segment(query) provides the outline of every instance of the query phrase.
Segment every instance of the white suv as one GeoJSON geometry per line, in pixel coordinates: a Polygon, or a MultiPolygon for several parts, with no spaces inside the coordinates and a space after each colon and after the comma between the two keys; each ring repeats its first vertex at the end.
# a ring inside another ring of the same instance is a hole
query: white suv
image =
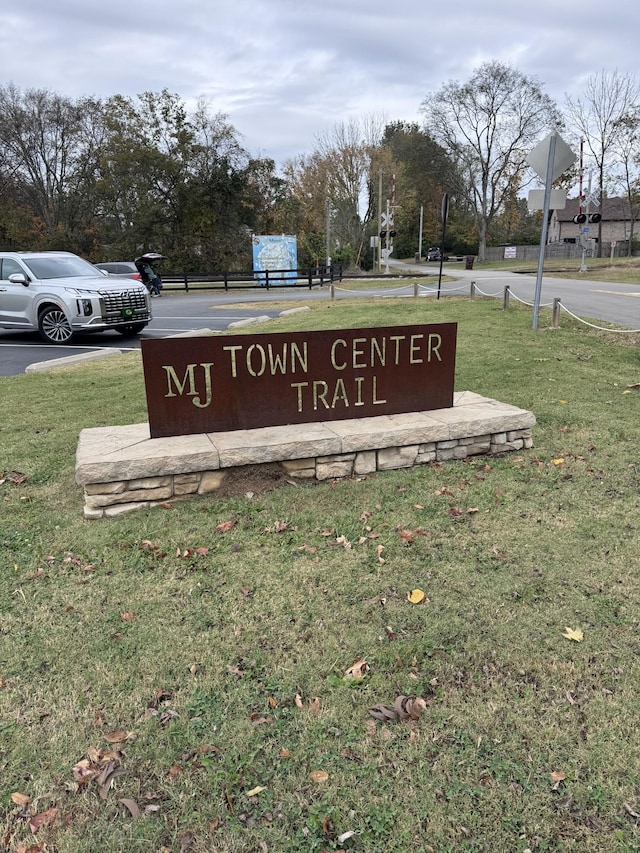
{"type": "Polygon", "coordinates": [[[94,266],[76,255],[66,252],[44,252],[38,253],[0,252],[0,327],[11,329],[38,330],[45,341],[55,344],[69,343],[76,332],[92,332],[113,329],[124,335],[139,334],[152,318],[149,295],[146,286],[133,280],[110,280],[94,266]]]}

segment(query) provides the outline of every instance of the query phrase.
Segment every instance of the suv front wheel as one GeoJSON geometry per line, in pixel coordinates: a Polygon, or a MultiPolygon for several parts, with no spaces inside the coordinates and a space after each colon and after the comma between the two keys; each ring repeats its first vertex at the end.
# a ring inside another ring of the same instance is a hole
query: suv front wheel
{"type": "Polygon", "coordinates": [[[40,312],[38,325],[41,337],[47,342],[53,344],[65,344],[70,342],[73,336],[73,332],[71,327],[63,310],[56,306],[48,306],[40,312]]]}

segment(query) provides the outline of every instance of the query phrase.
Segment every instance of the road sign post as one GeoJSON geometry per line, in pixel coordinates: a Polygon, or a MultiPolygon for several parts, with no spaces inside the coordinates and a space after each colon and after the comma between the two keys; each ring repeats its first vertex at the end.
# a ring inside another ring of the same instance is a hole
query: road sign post
{"type": "Polygon", "coordinates": [[[533,312],[533,329],[537,331],[546,244],[548,231],[548,222],[553,181],[561,175],[575,160],[576,156],[561,138],[557,132],[552,132],[534,149],[529,153],[526,160],[545,184],[540,245],[533,312]]]}

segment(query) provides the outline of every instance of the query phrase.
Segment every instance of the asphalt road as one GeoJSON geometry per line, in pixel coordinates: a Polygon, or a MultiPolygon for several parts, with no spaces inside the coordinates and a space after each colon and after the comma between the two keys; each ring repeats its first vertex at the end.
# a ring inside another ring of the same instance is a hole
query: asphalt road
{"type": "MultiPolygon", "coordinates": [[[[213,292],[166,293],[152,302],[154,318],[138,338],[125,338],[116,332],[106,332],[77,338],[71,346],[56,346],[45,344],[37,334],[0,330],[0,377],[23,373],[28,365],[72,355],[113,348],[125,351],[140,348],[140,339],[161,337],[203,329],[223,331],[233,322],[262,315],[277,316],[281,309],[269,307],[274,302],[290,301],[293,305],[319,299],[330,299],[330,287],[308,288],[238,291],[233,293],[213,292]],[[243,303],[250,303],[252,307],[242,308],[243,303]]],[[[550,305],[554,298],[560,298],[563,308],[590,322],[606,321],[630,329],[640,329],[640,286],[543,277],[540,306],[550,305]]],[[[444,264],[443,275],[455,275],[457,280],[442,283],[441,296],[468,294],[473,280],[478,292],[502,300],[505,286],[509,286],[513,297],[532,304],[534,300],[536,275],[526,276],[495,270],[471,270],[449,269],[444,264]]],[[[403,286],[402,280],[394,277],[394,273],[416,273],[416,265],[392,261],[390,265],[389,285],[381,294],[390,296],[413,295],[413,285],[403,286]]],[[[428,298],[436,296],[438,263],[419,265],[418,270],[431,273],[421,287],[420,294],[428,298]]],[[[346,298],[356,295],[381,295],[380,289],[354,291],[348,279],[335,286],[335,299],[346,298]]]]}

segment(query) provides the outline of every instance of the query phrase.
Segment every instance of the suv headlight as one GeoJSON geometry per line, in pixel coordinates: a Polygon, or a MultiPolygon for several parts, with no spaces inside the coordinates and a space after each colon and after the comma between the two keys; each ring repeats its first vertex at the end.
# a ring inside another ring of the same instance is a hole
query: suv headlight
{"type": "Polygon", "coordinates": [[[91,315],[93,313],[93,309],[91,299],[77,299],[76,302],[78,315],[81,315],[86,317],[91,315]]]}

